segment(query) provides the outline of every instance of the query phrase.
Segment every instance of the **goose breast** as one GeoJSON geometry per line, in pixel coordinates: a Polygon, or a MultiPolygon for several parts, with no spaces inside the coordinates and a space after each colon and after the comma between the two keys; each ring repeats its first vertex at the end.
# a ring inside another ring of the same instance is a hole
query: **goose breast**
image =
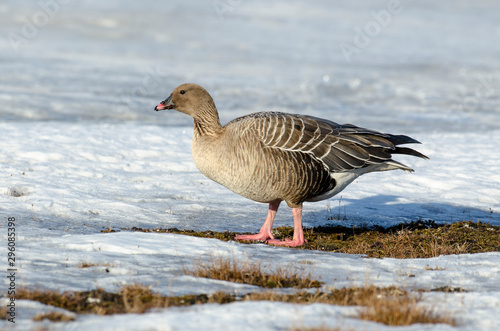
{"type": "Polygon", "coordinates": [[[292,206],[298,205],[304,201],[313,199],[325,192],[331,191],[336,185],[335,179],[330,175],[331,169],[315,155],[313,151],[322,149],[329,132],[302,120],[300,116],[278,113],[257,113],[235,119],[224,126],[223,133],[215,137],[195,136],[193,140],[193,158],[196,165],[203,174],[236,193],[253,200],[260,202],[269,202],[279,200],[283,200],[292,206]]]}

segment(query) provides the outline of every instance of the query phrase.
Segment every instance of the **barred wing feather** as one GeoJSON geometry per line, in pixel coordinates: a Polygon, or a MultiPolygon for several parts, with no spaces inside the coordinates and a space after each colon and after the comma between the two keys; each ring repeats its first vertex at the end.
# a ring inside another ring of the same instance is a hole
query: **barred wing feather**
{"type": "Polygon", "coordinates": [[[412,149],[396,146],[402,144],[419,142],[407,136],[386,134],[348,124],[341,125],[334,122],[309,116],[288,114],[276,112],[266,112],[253,114],[234,120],[236,121],[251,117],[255,133],[259,139],[266,147],[279,149],[288,153],[306,153],[318,160],[331,172],[343,172],[366,167],[370,165],[388,163],[394,167],[409,171],[413,169],[391,159],[391,154],[407,154],[425,158],[426,156],[412,149]]]}

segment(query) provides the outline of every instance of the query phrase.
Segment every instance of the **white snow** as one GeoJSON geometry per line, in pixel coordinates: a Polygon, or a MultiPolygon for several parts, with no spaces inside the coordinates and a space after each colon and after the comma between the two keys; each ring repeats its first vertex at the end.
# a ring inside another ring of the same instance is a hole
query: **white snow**
{"type": "MultiPolygon", "coordinates": [[[[469,293],[424,293],[424,303],[457,317],[459,326],[419,325],[395,328],[355,319],[357,307],[253,302],[174,308],[137,315],[94,316],[81,315],[72,323],[33,322],[33,315],[60,309],[18,299],[16,325],[0,319],[0,328],[24,330],[42,327],[57,330],[176,330],[201,329],[282,330],[323,325],[345,329],[388,330],[500,330],[500,252],[421,259],[369,259],[359,256],[252,245],[168,234],[129,232],[130,227],[252,232],[261,227],[268,207],[238,196],[201,175],[192,162],[190,148],[192,133],[190,117],[172,111],[154,112],[152,108],[182,82],[195,82],[207,87],[219,107],[222,123],[254,111],[277,110],[312,115],[386,132],[410,135],[423,143],[414,147],[430,157],[430,161],[404,156],[395,158],[417,170],[411,174],[395,171],[362,176],[331,200],[304,204],[304,225],[309,227],[328,224],[389,226],[410,220],[431,219],[438,222],[479,221],[500,226],[500,87],[498,2],[400,1],[402,11],[395,15],[347,60],[340,47],[341,43],[355,45],[356,31],[376,22],[373,14],[388,9],[389,1],[318,1],[301,3],[252,1],[122,1],[92,2],[50,0],[38,2],[11,2],[0,5],[0,161],[0,184],[2,292],[7,292],[7,217],[16,217],[16,286],[67,291],[101,288],[116,292],[123,284],[141,283],[167,295],[224,292],[237,293],[260,291],[258,287],[186,276],[183,271],[201,260],[221,256],[262,262],[265,267],[293,266],[320,279],[328,287],[399,285],[409,289],[431,289],[443,286],[461,287],[469,293]],[[77,268],[81,262],[96,263],[97,267],[77,268]],[[108,227],[120,232],[99,233],[108,227]]],[[[282,204],[274,226],[292,225],[290,209],[282,204]]]]}

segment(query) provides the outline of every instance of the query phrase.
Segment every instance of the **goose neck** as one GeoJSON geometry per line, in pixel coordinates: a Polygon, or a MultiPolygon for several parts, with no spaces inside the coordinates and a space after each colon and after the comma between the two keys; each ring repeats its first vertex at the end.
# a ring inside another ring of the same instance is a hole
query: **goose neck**
{"type": "Polygon", "coordinates": [[[194,130],[196,134],[201,135],[215,135],[219,134],[222,130],[217,110],[215,105],[208,104],[198,109],[197,114],[194,118],[194,130]]]}

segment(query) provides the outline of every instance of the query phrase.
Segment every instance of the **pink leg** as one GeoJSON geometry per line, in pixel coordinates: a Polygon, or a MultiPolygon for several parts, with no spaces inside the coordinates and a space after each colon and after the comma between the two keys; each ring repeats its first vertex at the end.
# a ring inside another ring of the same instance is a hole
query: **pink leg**
{"type": "Polygon", "coordinates": [[[276,215],[280,202],[274,202],[269,204],[269,208],[267,216],[265,221],[263,225],[258,234],[252,235],[239,235],[235,236],[235,240],[242,240],[261,241],[265,241],[270,238],[274,240],[274,238],[271,232],[274,219],[276,215]]]}
{"type": "Polygon", "coordinates": [[[275,245],[280,245],[285,246],[294,247],[302,245],[307,242],[304,237],[302,225],[302,207],[292,208],[292,213],[294,221],[294,231],[293,240],[287,239],[283,241],[279,240],[268,240],[268,244],[275,245]]]}

